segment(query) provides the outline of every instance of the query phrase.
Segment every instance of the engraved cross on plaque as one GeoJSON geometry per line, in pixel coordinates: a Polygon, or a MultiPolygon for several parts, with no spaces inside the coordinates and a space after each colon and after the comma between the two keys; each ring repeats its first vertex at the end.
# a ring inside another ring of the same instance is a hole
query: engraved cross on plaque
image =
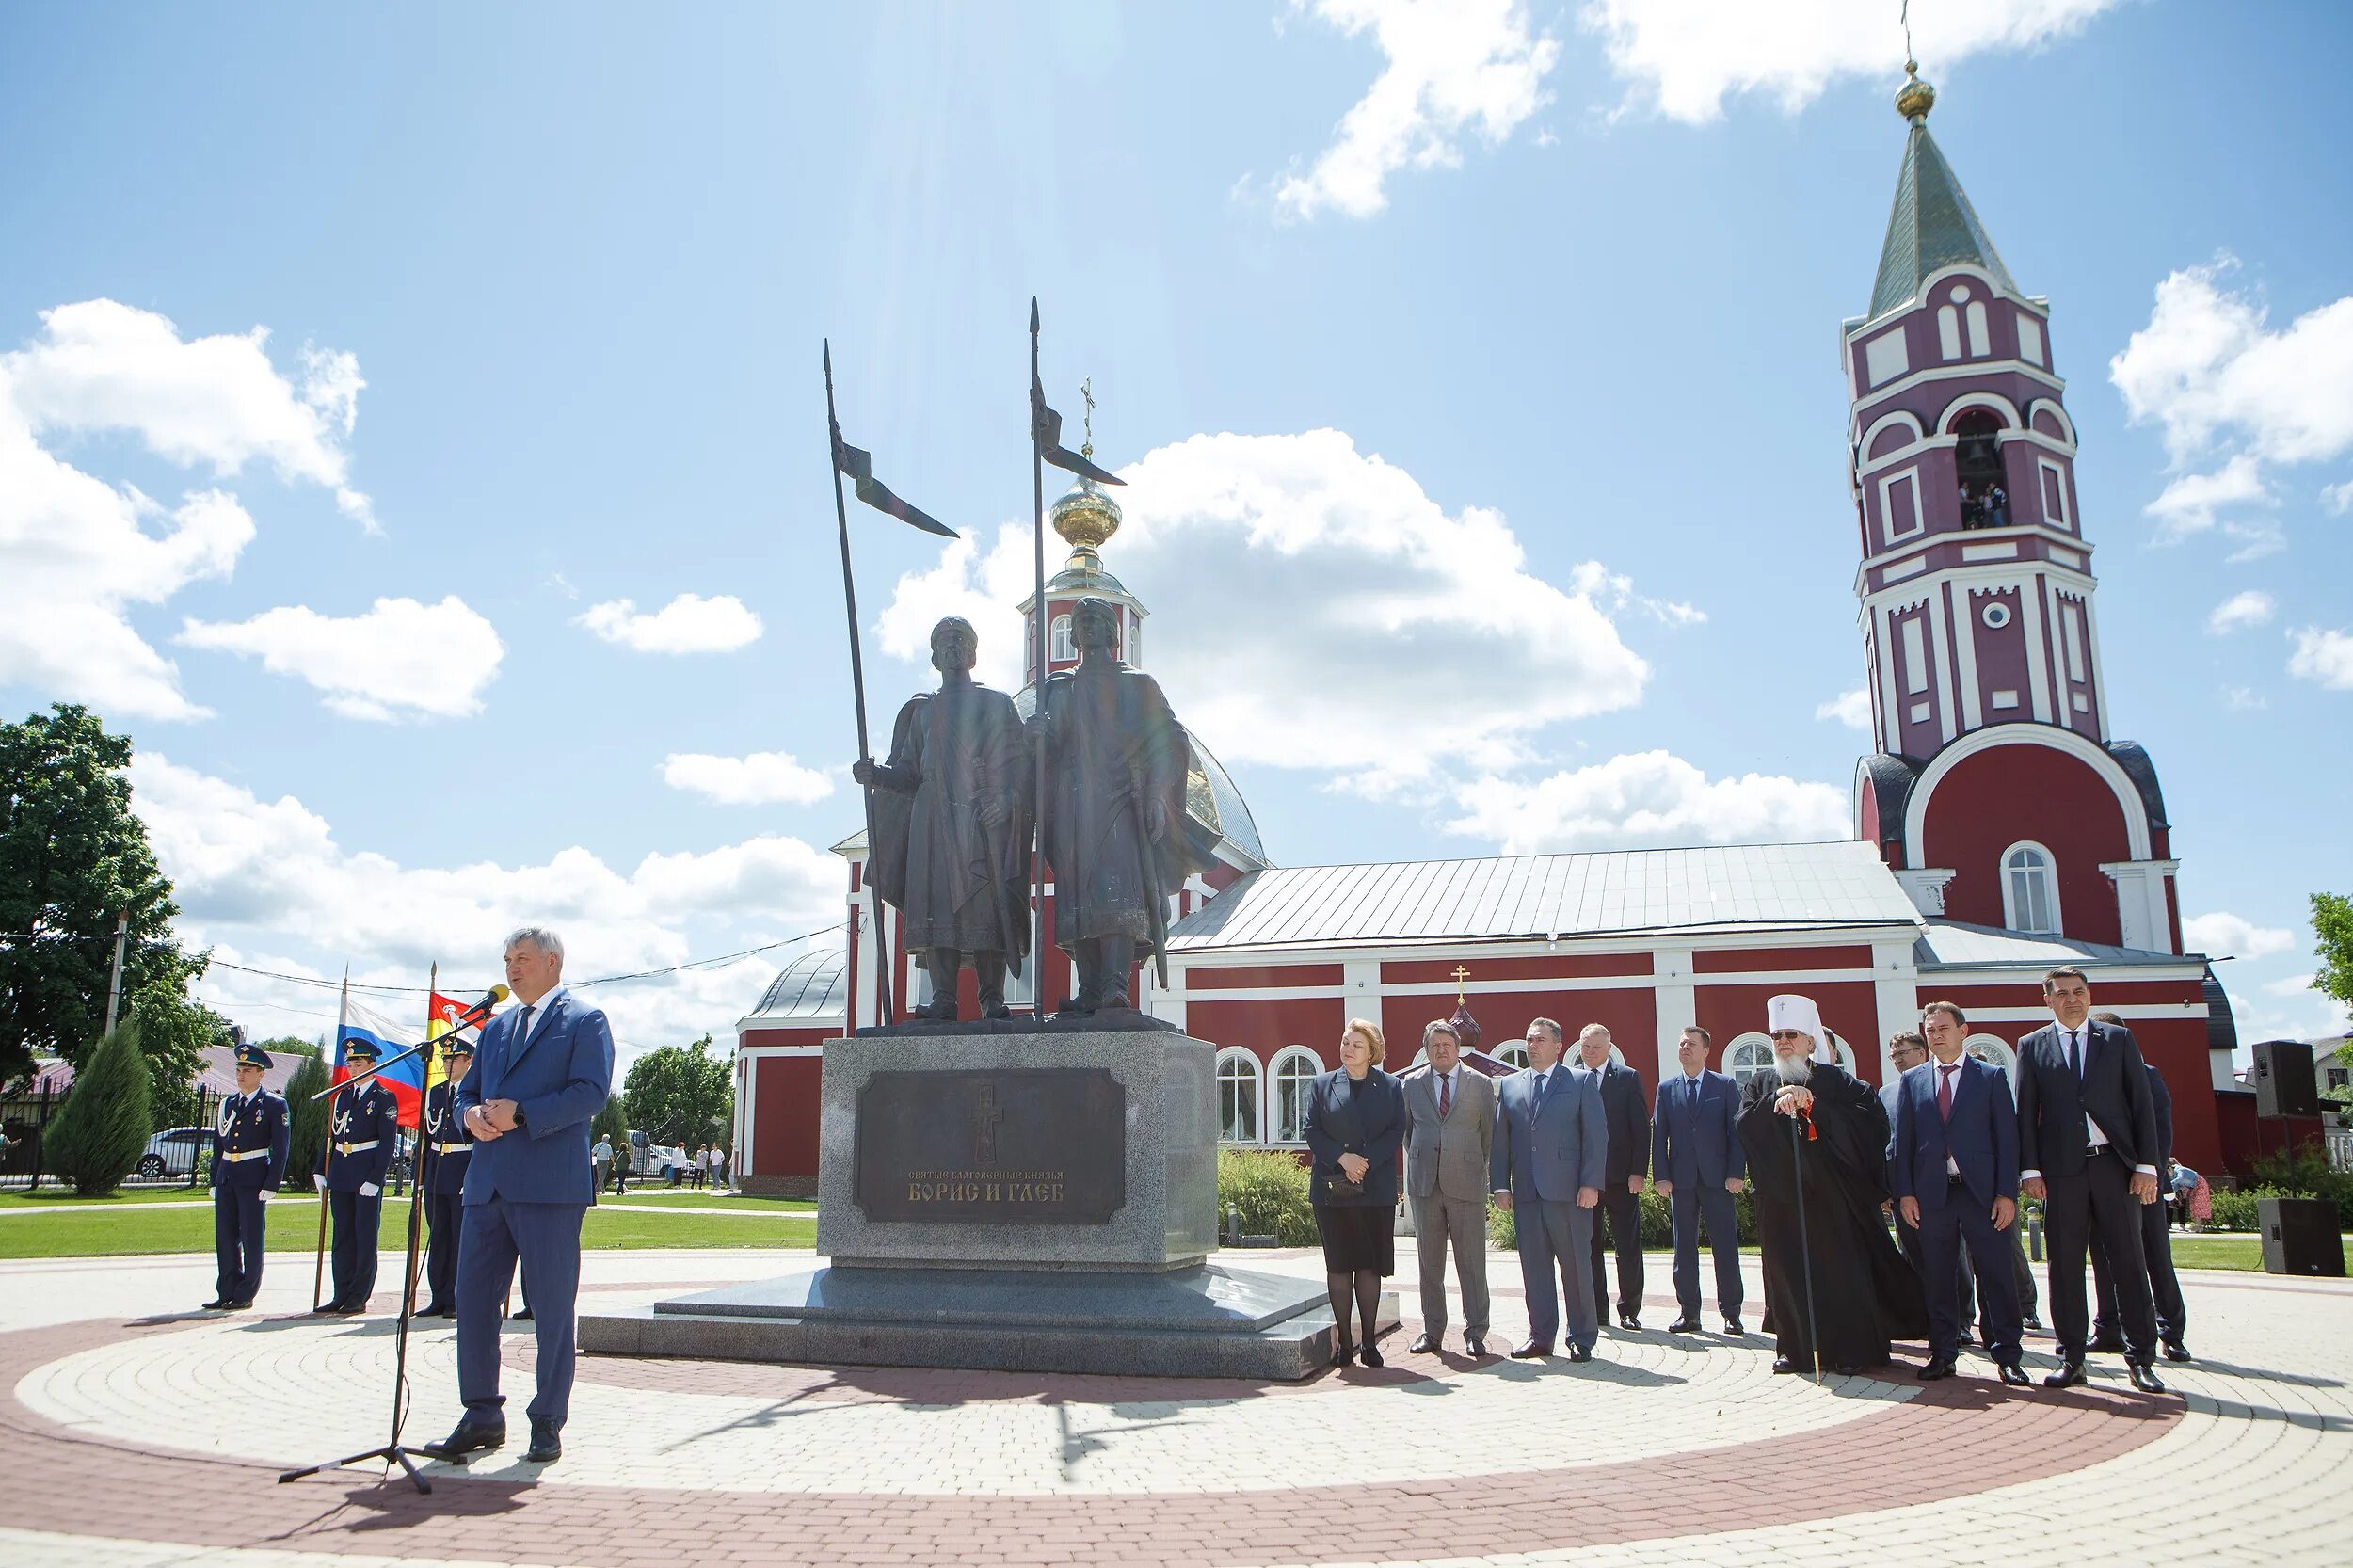
{"type": "Polygon", "coordinates": [[[1003,1118],[1003,1112],[998,1108],[994,1085],[984,1083],[979,1087],[973,1110],[973,1127],[975,1137],[975,1164],[984,1167],[992,1166],[996,1160],[996,1124],[1003,1118]]]}

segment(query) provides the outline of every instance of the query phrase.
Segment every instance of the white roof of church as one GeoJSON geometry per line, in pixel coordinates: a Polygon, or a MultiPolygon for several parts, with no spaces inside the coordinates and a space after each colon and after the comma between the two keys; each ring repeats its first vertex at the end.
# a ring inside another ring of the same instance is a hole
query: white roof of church
{"type": "Polygon", "coordinates": [[[1529,938],[1728,927],[1803,928],[1917,923],[1918,911],[1870,845],[1857,842],[1727,846],[1271,869],[1252,872],[1171,930],[1172,952],[1529,938]]]}

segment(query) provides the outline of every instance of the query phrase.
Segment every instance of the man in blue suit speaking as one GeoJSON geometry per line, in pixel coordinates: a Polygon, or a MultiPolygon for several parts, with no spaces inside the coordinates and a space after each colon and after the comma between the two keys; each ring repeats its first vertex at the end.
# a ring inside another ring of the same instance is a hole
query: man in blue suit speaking
{"type": "Polygon", "coordinates": [[[527,1411],[533,1432],[526,1459],[544,1464],[558,1459],[576,1359],[576,1304],[583,1217],[591,1200],[590,1123],[609,1098],[616,1053],[606,1015],[571,998],[562,984],[563,943],[552,931],[527,926],[506,939],[505,979],[518,1003],[485,1028],[474,1066],[457,1086],[456,1110],[476,1143],[464,1185],[456,1299],[458,1372],[466,1414],[445,1442],[425,1451],[449,1460],[501,1446],[506,1438],[500,1379],[501,1305],[520,1262],[529,1281],[536,1338],[537,1391],[527,1411]]]}
{"type": "Polygon", "coordinates": [[[1609,1129],[1597,1076],[1561,1062],[1563,1042],[1559,1024],[1542,1016],[1531,1022],[1525,1036],[1531,1064],[1501,1081],[1491,1149],[1491,1186],[1496,1206],[1513,1213],[1530,1323],[1530,1338],[1510,1353],[1519,1359],[1548,1357],[1561,1324],[1561,1296],[1566,1296],[1568,1355],[1573,1362],[1588,1362],[1600,1330],[1591,1261],[1591,1228],[1605,1177],[1609,1129]]]}

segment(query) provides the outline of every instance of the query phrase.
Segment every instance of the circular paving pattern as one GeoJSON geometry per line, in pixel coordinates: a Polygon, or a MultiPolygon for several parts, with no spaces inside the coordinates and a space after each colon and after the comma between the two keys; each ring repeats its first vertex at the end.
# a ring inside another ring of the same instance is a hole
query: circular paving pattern
{"type": "MultiPolygon", "coordinates": [[[[279,1487],[275,1472],[382,1441],[393,1344],[389,1323],[282,1318],[90,1320],[0,1332],[0,1557],[13,1563],[238,1563],[256,1568],[373,1560],[601,1564],[863,1561],[1117,1564],[1493,1560],[1731,1561],[1838,1551],[1868,1561],[2225,1560],[2243,1551],[2278,1562],[2323,1518],[2336,1557],[2352,1515],[2322,1462],[2353,1457],[2343,1386],[2345,1292],[2262,1283],[2209,1286],[2201,1275],[2193,1309],[2247,1346],[2297,1320],[2334,1322],[2316,1349],[2329,1369],[2287,1375],[2224,1362],[2167,1370],[2186,1398],[2134,1396],[2107,1362],[2091,1390],[2018,1393],[1974,1377],[1922,1386],[1908,1372],[1813,1384],[1769,1375],[1769,1342],[1610,1333],[1590,1366],[1404,1355],[1415,1323],[1385,1339],[1393,1364],[1287,1385],[584,1358],[561,1464],[526,1466],[516,1447],[464,1470],[436,1465],[430,1498],[368,1467],[279,1487]],[[2304,1512],[2247,1528],[2246,1500],[2311,1484],[2304,1512]],[[2209,1493],[2241,1516],[2238,1529],[2202,1528],[2209,1493]],[[141,1558],[143,1541],[178,1542],[192,1550],[141,1558]],[[2173,1484],[2187,1472],[2215,1476],[2215,1488],[2173,1484]]],[[[452,1332],[435,1324],[411,1339],[412,1443],[437,1438],[456,1417],[452,1332]]],[[[520,1324],[506,1338],[509,1394],[527,1399],[532,1340],[520,1324]]],[[[643,1279],[599,1290],[599,1306],[676,1292],[643,1279]]],[[[1517,1298],[1498,1289],[1497,1344],[1519,1329],[1517,1298]]]]}

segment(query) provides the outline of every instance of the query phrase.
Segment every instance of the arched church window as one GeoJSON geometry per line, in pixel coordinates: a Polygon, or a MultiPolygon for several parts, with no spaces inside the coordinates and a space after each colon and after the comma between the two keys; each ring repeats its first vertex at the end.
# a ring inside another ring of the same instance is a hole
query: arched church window
{"type": "Polygon", "coordinates": [[[2055,934],[2061,930],[2054,857],[2043,845],[2023,841],[2005,851],[2001,860],[2006,926],[2014,931],[2055,934]]]}
{"type": "Polygon", "coordinates": [[[1524,1069],[1529,1065],[1529,1059],[1524,1045],[1515,1041],[1503,1044],[1491,1053],[1496,1059],[1508,1064],[1515,1070],[1524,1069]]]}
{"type": "Polygon", "coordinates": [[[1054,661],[1070,661],[1077,657],[1070,616],[1065,614],[1054,617],[1050,624],[1049,636],[1049,658],[1054,661]]]}
{"type": "Polygon", "coordinates": [[[1304,1144],[1305,1116],[1310,1084],[1323,1069],[1321,1060],[1305,1047],[1291,1046],[1276,1055],[1271,1070],[1274,1102],[1274,1118],[1270,1142],[1280,1144],[1304,1144]]]}
{"type": "Polygon", "coordinates": [[[1997,1037],[1988,1034],[1973,1034],[1966,1039],[1964,1048],[1968,1055],[1994,1065],[2015,1083],[2016,1055],[2008,1044],[1997,1037]]]}
{"type": "Polygon", "coordinates": [[[1229,1144],[1257,1144],[1260,1140],[1261,1088],[1258,1061],[1253,1052],[1238,1047],[1221,1050],[1216,1064],[1220,1111],[1220,1142],[1229,1144]]]}
{"type": "Polygon", "coordinates": [[[1749,1032],[1736,1037],[1725,1046],[1722,1057],[1722,1070],[1728,1073],[1744,1088],[1750,1080],[1759,1072],[1772,1072],[1773,1054],[1770,1037],[1760,1032],[1749,1032]]]}
{"type": "Polygon", "coordinates": [[[1956,452],[1956,469],[1963,527],[1971,529],[2008,526],[2013,511],[2002,483],[2003,466],[1997,439],[2003,426],[2000,416],[1991,409],[1975,407],[1961,413],[1952,423],[1949,432],[1959,438],[1956,452]]]}

